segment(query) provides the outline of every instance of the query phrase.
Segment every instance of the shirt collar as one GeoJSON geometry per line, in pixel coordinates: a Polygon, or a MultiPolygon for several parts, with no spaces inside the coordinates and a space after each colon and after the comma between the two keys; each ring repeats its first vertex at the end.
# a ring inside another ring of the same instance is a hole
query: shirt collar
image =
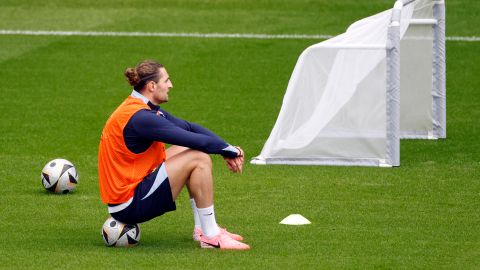
{"type": "Polygon", "coordinates": [[[144,96],[135,90],[132,90],[131,96],[135,98],[139,98],[140,99],[146,104],[150,103],[149,102],[149,100],[144,96]]]}
{"type": "Polygon", "coordinates": [[[145,103],[153,110],[159,110],[160,108],[160,107],[155,105],[148,100],[148,98],[147,98],[140,93],[135,90],[132,90],[131,96],[135,98],[141,99],[144,103],[145,103]]]}

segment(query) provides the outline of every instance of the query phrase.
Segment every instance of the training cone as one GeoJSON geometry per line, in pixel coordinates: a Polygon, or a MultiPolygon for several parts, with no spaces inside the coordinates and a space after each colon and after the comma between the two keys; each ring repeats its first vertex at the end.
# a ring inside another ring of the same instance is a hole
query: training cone
{"type": "Polygon", "coordinates": [[[292,214],[287,217],[283,219],[280,223],[280,224],[291,225],[302,225],[311,224],[311,222],[300,214],[292,214]]]}

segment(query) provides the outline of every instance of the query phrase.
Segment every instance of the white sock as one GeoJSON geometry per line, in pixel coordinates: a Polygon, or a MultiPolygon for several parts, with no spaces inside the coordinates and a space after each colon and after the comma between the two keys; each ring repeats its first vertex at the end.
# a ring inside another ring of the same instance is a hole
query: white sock
{"type": "Polygon", "coordinates": [[[204,235],[208,238],[212,238],[220,233],[220,230],[217,225],[214,212],[214,209],[213,204],[212,206],[205,208],[197,208],[202,230],[204,235]]]}
{"type": "Polygon", "coordinates": [[[191,205],[193,213],[195,227],[197,228],[201,228],[200,218],[199,217],[196,205],[194,198],[190,198],[191,205]]]}

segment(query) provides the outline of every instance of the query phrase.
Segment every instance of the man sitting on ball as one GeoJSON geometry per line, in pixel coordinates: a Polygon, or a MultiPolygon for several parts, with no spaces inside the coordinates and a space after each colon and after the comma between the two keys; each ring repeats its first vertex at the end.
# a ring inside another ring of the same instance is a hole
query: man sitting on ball
{"type": "Polygon", "coordinates": [[[239,235],[231,233],[217,225],[213,205],[213,189],[212,164],[209,154],[219,154],[223,156],[229,169],[236,174],[242,171],[244,153],[241,148],[232,146],[204,127],[175,117],[158,106],[168,101],[168,93],[174,87],[164,66],[154,61],[143,61],[134,68],[128,68],[124,74],[134,89],[121,105],[115,110],[106,123],[101,136],[98,158],[98,168],[100,192],[103,202],[108,204],[108,210],[112,217],[122,222],[130,224],[141,223],[176,209],[175,200],[186,184],[189,193],[194,216],[195,225],[192,238],[200,243],[201,248],[213,248],[243,250],[249,249],[249,245],[239,242],[244,239],[239,235]],[[166,151],[164,143],[172,144],[166,151]]]}

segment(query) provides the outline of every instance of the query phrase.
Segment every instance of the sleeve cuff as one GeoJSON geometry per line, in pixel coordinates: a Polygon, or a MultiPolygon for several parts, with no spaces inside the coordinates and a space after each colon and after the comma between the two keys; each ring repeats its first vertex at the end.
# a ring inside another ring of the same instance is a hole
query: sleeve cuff
{"type": "Polygon", "coordinates": [[[224,152],[223,156],[230,157],[236,157],[240,154],[239,150],[235,147],[231,145],[229,145],[223,149],[221,150],[224,152]]]}

